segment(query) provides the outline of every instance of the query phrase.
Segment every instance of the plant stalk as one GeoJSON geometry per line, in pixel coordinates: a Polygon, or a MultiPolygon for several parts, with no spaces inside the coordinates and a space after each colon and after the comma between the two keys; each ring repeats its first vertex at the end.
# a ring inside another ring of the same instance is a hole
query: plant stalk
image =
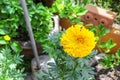
{"type": "Polygon", "coordinates": [[[22,7],[24,12],[24,17],[26,22],[27,28],[31,42],[32,47],[36,61],[38,69],[39,68],[40,69],[39,59],[38,54],[38,53],[35,42],[33,34],[32,27],[30,22],[30,18],[28,14],[27,6],[26,5],[26,1],[24,0],[20,0],[21,2],[22,7]]]}

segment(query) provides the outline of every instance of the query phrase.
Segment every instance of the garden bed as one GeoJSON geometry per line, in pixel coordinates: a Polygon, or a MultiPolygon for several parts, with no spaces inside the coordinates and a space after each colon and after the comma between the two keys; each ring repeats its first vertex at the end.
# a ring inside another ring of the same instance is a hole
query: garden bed
{"type": "Polygon", "coordinates": [[[9,0],[1,0],[0,3],[1,6],[0,11],[1,15],[0,16],[0,80],[36,80],[38,76],[42,80],[93,80],[95,75],[95,80],[120,80],[120,49],[119,51],[120,45],[120,25],[114,25],[111,27],[114,20],[119,24],[120,15],[120,11],[119,1],[115,1],[111,0],[109,2],[102,0],[88,0],[26,0],[27,6],[27,10],[29,14],[30,22],[32,26],[33,33],[34,38],[28,34],[27,27],[26,23],[23,17],[25,12],[23,6],[19,1],[13,0],[15,1],[9,0]],[[87,7],[83,6],[90,3],[94,5],[114,11],[116,15],[107,16],[112,12],[98,8],[94,11],[86,8],[87,7]],[[100,60],[103,61],[103,67],[99,61],[95,61],[94,59],[96,55],[99,55],[99,52],[107,53],[106,58],[105,56],[100,60]],[[34,44],[34,48],[37,47],[38,53],[37,58],[35,54],[36,59],[33,59],[35,50],[37,55],[37,52],[35,48],[33,52],[31,43],[30,38],[32,38],[34,43],[34,39],[35,38],[36,47],[34,44]],[[33,74],[43,69],[48,70],[50,74],[42,75],[38,73],[37,77],[33,74]],[[40,67],[36,61],[39,61],[40,58],[40,67]],[[92,17],[86,14],[87,12],[91,14],[92,17]],[[82,15],[86,19],[82,20],[82,15]],[[42,57],[43,55],[48,57],[46,58],[42,57]],[[38,55],[41,57],[37,60],[38,55]],[[105,12],[105,15],[100,13],[105,12]],[[108,18],[112,16],[113,18],[110,19],[108,18]],[[94,24],[96,20],[97,24],[94,24]],[[50,62],[47,66],[47,62],[50,62]],[[51,57],[53,59],[50,61],[51,57]],[[117,16],[116,20],[115,16],[117,16]],[[89,19],[92,18],[92,20],[89,19]],[[89,28],[86,27],[89,26],[89,28]],[[110,28],[110,30],[107,29],[110,28]],[[97,47],[97,51],[96,48],[94,48],[97,47]]]}
{"type": "Polygon", "coordinates": [[[94,80],[120,80],[120,66],[116,66],[115,65],[114,70],[110,69],[111,68],[106,69],[101,65],[99,64],[95,66],[96,76],[95,74],[96,79],[94,80]]]}

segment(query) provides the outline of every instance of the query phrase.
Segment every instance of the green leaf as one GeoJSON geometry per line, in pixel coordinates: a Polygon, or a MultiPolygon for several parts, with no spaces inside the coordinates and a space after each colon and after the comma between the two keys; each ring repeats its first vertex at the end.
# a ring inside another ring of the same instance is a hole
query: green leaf
{"type": "Polygon", "coordinates": [[[0,37],[0,44],[3,44],[1,45],[6,44],[8,43],[2,38],[4,37],[0,37]]]}
{"type": "Polygon", "coordinates": [[[116,43],[113,42],[112,39],[110,39],[106,42],[101,42],[98,46],[101,48],[105,48],[105,52],[107,53],[110,52],[110,49],[116,46],[116,43]]]}
{"type": "Polygon", "coordinates": [[[87,26],[91,26],[92,28],[93,24],[89,23],[89,24],[84,25],[87,26]]]}
{"type": "Polygon", "coordinates": [[[112,47],[116,46],[116,42],[115,44],[112,40],[113,39],[109,39],[107,45],[109,49],[114,48],[112,47]]]}
{"type": "Polygon", "coordinates": [[[99,37],[101,37],[105,35],[111,31],[107,28],[101,25],[99,25],[94,27],[96,27],[96,32],[99,37]]]}
{"type": "Polygon", "coordinates": [[[56,56],[54,53],[50,53],[48,54],[50,58],[52,58],[56,56]]]}
{"type": "Polygon", "coordinates": [[[6,44],[8,43],[4,40],[0,40],[0,44],[6,44]]]}
{"type": "Polygon", "coordinates": [[[7,34],[8,32],[4,29],[0,29],[0,34],[3,35],[7,34]]]}
{"type": "Polygon", "coordinates": [[[12,42],[11,45],[11,47],[15,53],[19,54],[20,53],[22,49],[18,42],[12,42]]]}
{"type": "Polygon", "coordinates": [[[55,66],[55,63],[51,62],[50,61],[47,65],[51,66],[51,67],[55,66]]]}
{"type": "Polygon", "coordinates": [[[112,53],[108,58],[110,61],[113,61],[115,57],[112,53]]]}
{"type": "Polygon", "coordinates": [[[106,47],[106,43],[105,42],[101,42],[98,46],[101,48],[105,48],[106,47]]]}
{"type": "Polygon", "coordinates": [[[116,56],[119,60],[120,58],[120,49],[118,49],[116,53],[116,56]]]}
{"type": "Polygon", "coordinates": [[[22,59],[21,56],[17,55],[12,55],[13,52],[11,50],[8,46],[6,46],[0,50],[0,55],[4,55],[3,56],[1,56],[5,58],[0,58],[0,65],[3,65],[1,66],[0,67],[1,72],[0,76],[0,80],[11,80],[9,79],[13,78],[13,80],[17,80],[15,79],[20,80],[25,80],[23,78],[25,75],[23,72],[24,69],[19,69],[17,65],[21,64],[21,59],[22,59]],[[19,62],[20,62],[20,63],[16,63],[19,62]],[[11,65],[11,69],[10,67],[11,65]],[[5,73],[6,72],[8,73],[5,73]]]}
{"type": "Polygon", "coordinates": [[[79,13],[76,14],[80,16],[87,14],[85,13],[89,11],[87,10],[85,10],[79,13]]]}
{"type": "Polygon", "coordinates": [[[106,53],[110,52],[110,49],[106,49],[105,52],[106,53]]]}
{"type": "MultiPolygon", "coordinates": [[[[4,28],[4,26],[2,25],[0,25],[0,28],[4,28]]],[[[1,20],[0,22],[2,22],[1,20]]]]}

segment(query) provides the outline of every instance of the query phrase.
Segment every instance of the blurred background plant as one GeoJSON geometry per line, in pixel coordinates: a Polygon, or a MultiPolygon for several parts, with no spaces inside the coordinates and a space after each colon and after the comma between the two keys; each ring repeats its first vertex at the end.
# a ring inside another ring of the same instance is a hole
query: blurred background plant
{"type": "Polygon", "coordinates": [[[73,24],[78,23],[80,23],[80,18],[79,17],[85,14],[87,11],[84,7],[84,4],[79,5],[77,1],[76,0],[73,4],[71,0],[56,0],[52,6],[51,8],[51,12],[56,13],[61,17],[59,18],[68,18],[66,19],[71,20],[69,21],[73,24]]]}
{"type": "Polygon", "coordinates": [[[14,54],[14,52],[12,52],[12,50],[8,47],[6,46],[5,48],[1,48],[0,51],[0,80],[24,80],[25,73],[24,75],[23,73],[24,69],[23,68],[21,69],[16,68],[18,67],[18,65],[22,63],[22,60],[23,56],[20,56],[19,52],[18,54],[14,54]]]}
{"type": "Polygon", "coordinates": [[[17,34],[16,29],[17,29],[19,25],[19,21],[21,17],[22,13],[22,9],[19,2],[17,0],[11,1],[13,0],[0,0],[0,7],[1,5],[0,11],[0,15],[1,13],[0,18],[0,32],[6,33],[7,34],[11,34],[11,37],[15,37],[17,34]]]}
{"type": "Polygon", "coordinates": [[[0,36],[0,80],[24,80],[24,78],[25,74],[23,73],[24,69],[23,67],[21,68],[18,66],[22,63],[23,59],[22,61],[23,55],[20,55],[20,53],[22,49],[18,43],[18,42],[11,41],[11,37],[8,35],[3,35],[5,36],[0,36]]]}
{"type": "MultiPolygon", "coordinates": [[[[28,41],[29,39],[28,34],[26,28],[26,24],[24,20],[22,7],[21,6],[20,2],[17,0],[11,1],[13,0],[1,0],[0,3],[1,6],[0,11],[0,31],[3,35],[5,32],[6,34],[10,34],[10,35],[12,38],[13,39],[21,41],[28,41]],[[23,35],[27,34],[26,35],[26,36],[23,35]]],[[[35,39],[38,43],[39,42],[43,43],[49,33],[53,28],[52,13],[50,13],[49,9],[47,7],[43,6],[41,2],[37,4],[34,3],[33,0],[27,0],[27,5],[29,13],[32,26],[34,34],[35,39]]]]}
{"type": "Polygon", "coordinates": [[[32,27],[35,39],[37,42],[41,42],[41,45],[43,45],[48,37],[48,35],[53,28],[53,20],[52,22],[53,15],[52,14],[47,7],[43,6],[43,4],[42,3],[38,3],[38,4],[33,3],[33,1],[28,1],[29,5],[28,3],[28,9],[31,20],[32,27]]]}
{"type": "MultiPolygon", "coordinates": [[[[21,54],[25,55],[22,53],[21,53],[23,46],[22,48],[18,42],[19,41],[28,41],[30,40],[29,37],[26,27],[26,25],[23,14],[23,11],[20,3],[19,0],[4,0],[0,0],[0,7],[1,5],[0,12],[0,43],[0,48],[5,48],[7,44],[7,47],[11,50],[11,54],[15,53],[15,55],[10,55],[12,56],[16,56],[18,53],[20,57],[21,54]],[[6,41],[3,37],[7,35],[10,39],[10,41],[6,41]]],[[[52,14],[47,7],[43,6],[41,2],[40,2],[37,4],[34,3],[33,0],[27,0],[27,5],[30,18],[35,39],[35,41],[41,43],[41,45],[39,44],[41,46],[45,44],[46,38],[47,38],[49,33],[53,28],[53,23],[52,19],[53,15],[52,14]]],[[[25,68],[24,73],[27,73],[31,71],[31,66],[30,64],[31,58],[21,57],[21,58],[23,61],[19,64],[18,64],[16,68],[20,69],[21,68],[25,68]]],[[[16,61],[18,60],[19,61],[17,58],[16,61]]],[[[0,79],[3,80],[5,79],[0,79]]]]}
{"type": "Polygon", "coordinates": [[[0,48],[4,48],[7,47],[12,50],[13,53],[16,54],[21,54],[19,53],[23,50],[22,49],[18,42],[16,41],[11,41],[11,37],[8,35],[3,34],[5,35],[1,36],[0,37],[0,48]]]}
{"type": "Polygon", "coordinates": [[[109,72],[107,73],[111,72],[114,74],[109,76],[113,78],[111,79],[119,79],[119,75],[120,77],[119,73],[120,61],[120,50],[119,48],[115,54],[106,54],[101,61],[99,65],[101,65],[102,69],[101,71],[104,70],[108,70],[109,72]]]}
{"type": "Polygon", "coordinates": [[[105,68],[112,68],[110,69],[114,70],[115,66],[119,66],[120,64],[120,50],[119,48],[115,54],[112,54],[104,56],[103,60],[100,62],[104,67],[105,68]]]}
{"type": "MultiPolygon", "coordinates": [[[[0,7],[1,5],[0,12],[0,44],[0,48],[2,48],[6,50],[6,45],[10,50],[11,56],[17,58],[17,57],[21,57],[15,60],[17,61],[15,62],[13,62],[11,61],[11,65],[12,63],[18,66],[15,66],[16,70],[19,69],[25,68],[25,70],[20,72],[20,75],[24,73],[28,73],[31,72],[31,60],[33,56],[28,58],[24,56],[24,58],[23,55],[25,55],[21,46],[18,42],[19,41],[28,41],[30,40],[29,37],[26,27],[26,25],[23,14],[23,11],[20,3],[19,0],[4,0],[0,0],[0,7]],[[10,38],[10,41],[6,41],[4,38],[4,36],[6,36],[10,38]],[[16,63],[18,61],[21,63],[16,63]],[[24,54],[22,55],[20,54],[24,54]]],[[[41,2],[40,2],[37,4],[34,3],[33,0],[27,0],[27,5],[30,18],[35,39],[35,41],[40,43],[39,45],[41,46],[45,44],[46,38],[48,38],[49,31],[50,32],[53,28],[53,23],[52,19],[53,17],[52,13],[50,13],[49,9],[47,7],[43,6],[41,2]]],[[[1,61],[2,64],[5,62],[1,61]]],[[[6,80],[4,79],[0,79],[1,80],[6,80]]],[[[5,68],[8,69],[6,68],[10,69],[8,67],[5,68]]],[[[16,72],[17,76],[18,75],[17,72],[16,72]]],[[[6,59],[8,58],[9,59],[7,56],[6,59]]],[[[14,59],[10,59],[12,60],[14,59]]],[[[7,62],[6,65],[7,66],[7,62]]],[[[10,80],[9,78],[8,80],[10,80]]]]}

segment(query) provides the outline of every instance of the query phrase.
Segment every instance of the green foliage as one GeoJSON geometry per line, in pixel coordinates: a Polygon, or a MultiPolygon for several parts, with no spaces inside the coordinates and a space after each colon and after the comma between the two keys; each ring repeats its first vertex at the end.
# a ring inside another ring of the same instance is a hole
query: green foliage
{"type": "Polygon", "coordinates": [[[20,54],[20,53],[22,49],[18,42],[9,40],[5,40],[5,38],[3,38],[7,35],[3,36],[0,36],[0,80],[24,80],[24,78],[22,78],[26,75],[24,74],[23,73],[24,69],[18,69],[19,65],[21,64],[23,60],[22,61],[23,56],[21,55],[20,54]]]}
{"type": "Polygon", "coordinates": [[[21,17],[22,14],[23,16],[22,11],[22,9],[20,5],[20,2],[17,0],[12,1],[14,0],[0,0],[0,7],[1,5],[0,12],[0,31],[1,33],[0,34],[4,35],[5,34],[11,34],[11,37],[15,37],[17,34],[16,30],[18,27],[19,21],[21,17]]]}
{"type": "Polygon", "coordinates": [[[20,54],[13,54],[13,53],[9,47],[5,47],[5,48],[0,49],[0,80],[24,80],[24,78],[22,78],[26,75],[24,74],[23,73],[24,69],[17,69],[18,64],[21,64],[22,60],[22,58],[23,56],[18,55],[20,54]]]}
{"type": "Polygon", "coordinates": [[[99,37],[100,38],[104,36],[105,35],[111,31],[107,28],[101,25],[97,25],[99,26],[94,26],[90,27],[90,29],[93,33],[94,31],[95,36],[99,37]]]}
{"type": "Polygon", "coordinates": [[[0,44],[2,45],[7,44],[7,41],[4,40],[3,36],[0,36],[0,44]]]}
{"type": "Polygon", "coordinates": [[[62,18],[67,18],[68,19],[73,23],[71,24],[80,23],[80,18],[79,17],[85,14],[87,11],[84,7],[84,4],[78,5],[80,4],[75,3],[77,4],[74,4],[70,1],[72,0],[56,0],[54,4],[52,6],[51,11],[54,13],[58,13],[61,19],[62,18]]]}
{"type": "Polygon", "coordinates": [[[116,46],[116,43],[113,42],[112,39],[110,39],[106,42],[100,42],[102,43],[98,45],[99,47],[104,49],[105,53],[111,52],[110,51],[110,49],[116,46]]]}
{"type": "Polygon", "coordinates": [[[31,3],[32,6],[28,5],[28,9],[31,20],[32,27],[34,35],[36,41],[43,43],[41,44],[45,43],[46,40],[45,40],[48,36],[48,35],[53,28],[53,23],[52,19],[53,15],[52,14],[47,7],[45,7],[40,3],[37,4],[31,3]]]}
{"type": "Polygon", "coordinates": [[[111,7],[113,12],[114,10],[117,14],[115,21],[116,23],[120,24],[120,4],[119,6],[120,2],[119,0],[114,1],[116,0],[113,0],[111,4],[110,9],[111,7]]]}
{"type": "Polygon", "coordinates": [[[96,46],[100,49],[102,49],[102,52],[106,53],[110,52],[110,49],[116,46],[116,43],[113,42],[112,39],[109,39],[109,40],[105,42],[101,41],[101,38],[106,35],[106,34],[110,32],[111,31],[107,28],[101,25],[97,25],[99,26],[93,26],[89,28],[93,33],[94,31],[95,36],[99,37],[98,38],[97,41],[98,39],[97,44],[96,46]]]}
{"type": "Polygon", "coordinates": [[[60,46],[60,41],[59,43],[60,40],[59,39],[64,31],[60,31],[59,34],[55,34],[55,33],[45,42],[47,42],[45,46],[44,44],[44,52],[49,53],[50,58],[51,57],[54,57],[61,53],[61,49],[62,49],[60,46]],[[56,50],[56,51],[55,52],[55,50],[56,50]]]}
{"type": "Polygon", "coordinates": [[[12,42],[9,44],[12,50],[17,54],[19,54],[20,53],[22,49],[18,42],[14,42],[16,41],[12,42]]]}
{"type": "Polygon", "coordinates": [[[6,41],[3,37],[5,36],[0,36],[0,46],[1,44],[0,48],[1,46],[3,48],[7,46],[8,47],[14,52],[12,53],[19,54],[22,50],[22,49],[20,45],[17,41],[6,41]]]}
{"type": "Polygon", "coordinates": [[[120,65],[120,49],[118,50],[117,51],[114,56],[114,54],[112,54],[106,55],[100,63],[105,67],[108,68],[114,69],[114,67],[120,65]]]}
{"type": "MultiPolygon", "coordinates": [[[[93,80],[94,78],[95,72],[94,74],[94,69],[95,68],[91,67],[90,62],[94,61],[93,57],[96,55],[98,55],[96,50],[93,50],[90,55],[86,56],[88,57],[80,58],[74,58],[68,55],[64,52],[63,48],[60,43],[60,40],[61,36],[64,32],[65,31],[61,31],[57,34],[55,33],[49,38],[48,42],[47,40],[48,45],[45,45],[44,49],[46,53],[47,52],[53,59],[54,57],[55,63],[48,63],[49,66],[48,71],[44,71],[44,70],[39,74],[37,74],[38,78],[43,80],[93,80]]],[[[111,41],[113,40],[109,40],[109,41],[105,43],[106,42],[102,43],[100,39],[109,32],[109,30],[101,25],[97,26],[93,26],[88,29],[95,33],[95,36],[99,38],[98,39],[96,42],[97,42],[96,46],[98,46],[100,48],[106,48],[107,50],[106,52],[110,51],[108,50],[110,49],[116,45],[116,44],[111,41]]],[[[105,61],[104,64],[106,64],[106,63],[105,61]]],[[[108,65],[109,63],[109,62],[107,63],[108,65]]],[[[118,57],[118,54],[117,55],[118,57]]]]}
{"type": "Polygon", "coordinates": [[[89,4],[93,1],[91,0],[81,0],[82,3],[86,5],[87,4],[89,4]]]}
{"type": "Polygon", "coordinates": [[[97,0],[95,3],[99,6],[104,8],[109,9],[110,6],[113,0],[97,0]]]}
{"type": "MultiPolygon", "coordinates": [[[[0,7],[1,5],[0,12],[0,35],[6,35],[6,34],[11,36],[12,38],[15,37],[19,37],[20,35],[21,34],[25,34],[27,32],[26,28],[26,24],[23,16],[23,12],[20,2],[17,0],[11,1],[13,0],[0,0],[0,7]],[[20,30],[22,33],[18,33],[18,28],[20,28],[20,30]]],[[[49,33],[52,29],[53,27],[52,14],[47,7],[45,7],[40,3],[36,4],[31,0],[27,0],[27,5],[30,18],[33,30],[34,36],[36,41],[43,43],[45,43],[45,39],[46,39],[49,33]]],[[[3,40],[2,43],[5,43],[3,40]]],[[[28,35],[27,33],[26,36],[28,35]]]]}
{"type": "Polygon", "coordinates": [[[55,63],[50,62],[50,63],[47,64],[50,66],[48,70],[49,71],[44,71],[44,70],[39,74],[37,74],[37,75],[39,79],[39,80],[43,79],[41,80],[87,80],[94,79],[94,68],[90,66],[90,64],[89,63],[93,61],[93,57],[97,54],[97,52],[95,49],[93,52],[92,51],[90,55],[84,58],[75,58],[68,55],[64,52],[62,46],[60,44],[60,40],[61,34],[64,32],[59,32],[57,35],[56,33],[51,37],[49,42],[51,42],[50,45],[46,45],[46,47],[45,47],[47,52],[49,52],[50,56],[54,58],[55,62],[55,63]]]}

